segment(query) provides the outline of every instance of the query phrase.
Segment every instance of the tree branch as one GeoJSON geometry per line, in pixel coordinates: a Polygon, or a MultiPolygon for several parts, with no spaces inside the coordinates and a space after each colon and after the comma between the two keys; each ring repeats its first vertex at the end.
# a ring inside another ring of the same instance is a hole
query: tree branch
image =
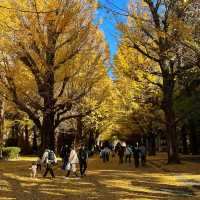
{"type": "Polygon", "coordinates": [[[90,111],[86,111],[85,113],[78,113],[66,116],[61,117],[63,118],[57,118],[59,119],[55,120],[55,123],[54,128],[58,127],[58,125],[62,122],[67,120],[76,118],[80,117],[84,117],[90,114],[93,110],[88,110],[90,111]]]}
{"type": "Polygon", "coordinates": [[[29,109],[26,104],[21,101],[20,100],[18,97],[16,87],[14,82],[12,78],[9,77],[9,80],[7,77],[7,80],[9,87],[8,89],[12,96],[12,100],[20,110],[28,114],[29,118],[36,124],[39,129],[42,127],[41,124],[41,123],[39,119],[34,113],[34,112],[29,109]]]}
{"type": "Polygon", "coordinates": [[[133,48],[137,50],[142,54],[148,58],[158,63],[160,62],[160,60],[150,55],[140,48],[139,45],[138,46],[135,42],[132,47],[130,44],[128,47],[133,48]]]}
{"type": "Polygon", "coordinates": [[[154,23],[157,29],[160,29],[160,18],[158,12],[158,11],[154,5],[152,0],[144,0],[148,5],[152,15],[154,23]]]}
{"type": "Polygon", "coordinates": [[[62,96],[65,89],[65,87],[69,79],[69,77],[65,77],[62,84],[62,87],[56,99],[57,99],[57,98],[62,96]]]}

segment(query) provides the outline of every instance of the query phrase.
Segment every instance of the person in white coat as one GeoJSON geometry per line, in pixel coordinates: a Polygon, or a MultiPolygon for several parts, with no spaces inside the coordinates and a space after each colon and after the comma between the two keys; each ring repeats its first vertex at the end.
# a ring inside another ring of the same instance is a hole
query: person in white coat
{"type": "Polygon", "coordinates": [[[66,178],[69,177],[71,170],[75,175],[77,178],[78,176],[76,170],[76,166],[79,162],[78,156],[75,148],[76,147],[72,148],[70,152],[69,159],[68,163],[66,167],[67,173],[66,178]]]}

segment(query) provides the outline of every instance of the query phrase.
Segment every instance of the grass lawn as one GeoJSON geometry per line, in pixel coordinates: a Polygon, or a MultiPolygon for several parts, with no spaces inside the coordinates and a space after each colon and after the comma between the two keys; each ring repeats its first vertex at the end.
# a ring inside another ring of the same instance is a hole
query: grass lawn
{"type": "MultiPolygon", "coordinates": [[[[38,173],[38,179],[33,179],[29,177],[30,172],[29,168],[33,160],[37,159],[33,157],[22,157],[18,160],[14,161],[0,161],[0,200],[9,200],[13,199],[22,200],[88,200],[92,199],[103,200],[135,200],[133,199],[146,200],[153,199],[157,200],[161,199],[172,200],[186,200],[192,199],[196,200],[200,199],[200,176],[199,172],[200,164],[196,163],[183,162],[183,165],[169,167],[177,170],[174,172],[164,171],[150,162],[146,167],[141,167],[135,170],[133,163],[127,164],[119,165],[116,157],[108,163],[103,163],[98,157],[90,158],[88,169],[87,176],[80,179],[72,178],[66,180],[64,177],[65,173],[60,168],[61,163],[55,167],[55,171],[56,179],[42,178],[42,173],[38,173]]],[[[162,162],[159,156],[155,157],[150,157],[149,159],[154,162],[162,162]]]]}

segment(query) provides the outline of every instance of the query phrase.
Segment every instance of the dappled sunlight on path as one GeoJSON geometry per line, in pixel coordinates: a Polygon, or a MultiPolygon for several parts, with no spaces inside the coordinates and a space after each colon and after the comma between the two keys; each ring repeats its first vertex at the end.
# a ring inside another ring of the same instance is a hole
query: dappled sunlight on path
{"type": "Polygon", "coordinates": [[[56,166],[55,168],[56,179],[48,179],[50,178],[43,179],[41,174],[38,175],[38,179],[31,179],[29,176],[29,172],[28,168],[30,167],[32,158],[24,158],[17,161],[0,161],[0,200],[8,200],[12,199],[27,200],[62,200],[66,199],[73,200],[88,200],[92,199],[109,200],[131,200],[136,199],[145,200],[156,199],[154,200],[163,199],[168,199],[173,200],[180,199],[193,199],[195,200],[200,199],[199,187],[195,187],[192,183],[187,185],[189,181],[196,184],[196,186],[200,183],[200,175],[185,173],[178,174],[164,172],[150,165],[136,169],[134,168],[133,163],[129,164],[119,165],[115,159],[108,163],[103,163],[97,158],[90,159],[88,172],[86,177],[77,179],[72,177],[69,179],[64,179],[64,172],[60,170],[60,165],[56,166]]]}

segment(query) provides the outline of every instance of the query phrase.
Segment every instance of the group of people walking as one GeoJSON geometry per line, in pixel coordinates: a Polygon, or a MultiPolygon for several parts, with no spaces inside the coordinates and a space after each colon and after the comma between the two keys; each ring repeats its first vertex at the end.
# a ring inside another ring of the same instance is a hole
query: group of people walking
{"type": "MultiPolygon", "coordinates": [[[[79,177],[77,170],[77,166],[79,163],[80,169],[80,175],[81,177],[85,176],[85,173],[87,168],[87,164],[88,154],[84,144],[81,144],[79,148],[74,147],[76,146],[71,146],[65,145],[62,147],[60,155],[62,159],[62,164],[61,168],[66,172],[65,178],[68,178],[71,172],[73,172],[76,177],[79,177]]],[[[45,167],[45,171],[43,175],[44,179],[46,177],[48,173],[50,173],[52,178],[55,178],[54,170],[53,169],[54,167],[57,163],[57,159],[55,154],[52,150],[46,149],[42,156],[37,162],[33,162],[32,164],[31,171],[31,175],[34,179],[36,176],[37,169],[41,170],[41,166],[44,165],[45,167]]]]}
{"type": "MultiPolygon", "coordinates": [[[[88,152],[84,144],[81,144],[78,148],[73,145],[71,146],[67,145],[63,145],[61,149],[60,155],[62,159],[62,164],[61,168],[66,172],[65,178],[69,177],[71,172],[77,177],[81,176],[82,177],[86,175],[85,173],[87,168],[88,152]],[[78,174],[77,167],[79,163],[80,175],[78,174]]],[[[114,147],[108,145],[108,142],[107,145],[102,146],[101,150],[100,151],[100,157],[102,158],[103,162],[109,162],[110,158],[111,157],[115,157],[117,154],[119,159],[119,164],[127,163],[131,163],[131,158],[133,157],[134,158],[135,168],[139,167],[140,162],[142,166],[144,166],[146,162],[146,149],[144,144],[138,145],[134,147],[135,146],[125,145],[119,143],[114,147]]],[[[48,173],[50,173],[52,178],[55,178],[54,170],[53,169],[54,167],[57,163],[57,159],[55,154],[52,150],[46,149],[42,156],[37,162],[33,162],[32,164],[31,171],[31,176],[35,179],[37,170],[41,170],[41,166],[44,165],[45,167],[45,171],[43,175],[44,179],[46,177],[48,173]]]]}
{"type": "Polygon", "coordinates": [[[61,150],[61,155],[63,163],[62,168],[63,170],[67,171],[66,178],[69,177],[71,171],[73,172],[76,177],[78,177],[77,170],[77,164],[79,164],[80,168],[80,174],[81,176],[85,176],[85,172],[87,168],[87,165],[88,153],[86,149],[84,144],[81,144],[81,145],[77,152],[76,148],[70,147],[67,145],[63,146],[63,147],[61,150]]]}
{"type": "Polygon", "coordinates": [[[135,146],[128,145],[124,145],[120,143],[119,143],[114,147],[110,147],[107,145],[102,147],[102,148],[100,151],[100,157],[102,158],[103,162],[107,162],[110,160],[110,156],[113,157],[115,157],[115,155],[118,155],[119,159],[119,164],[127,163],[131,163],[131,159],[133,156],[134,160],[134,163],[136,168],[139,167],[141,160],[141,165],[144,166],[146,162],[146,148],[144,144],[139,145],[135,146]]]}

